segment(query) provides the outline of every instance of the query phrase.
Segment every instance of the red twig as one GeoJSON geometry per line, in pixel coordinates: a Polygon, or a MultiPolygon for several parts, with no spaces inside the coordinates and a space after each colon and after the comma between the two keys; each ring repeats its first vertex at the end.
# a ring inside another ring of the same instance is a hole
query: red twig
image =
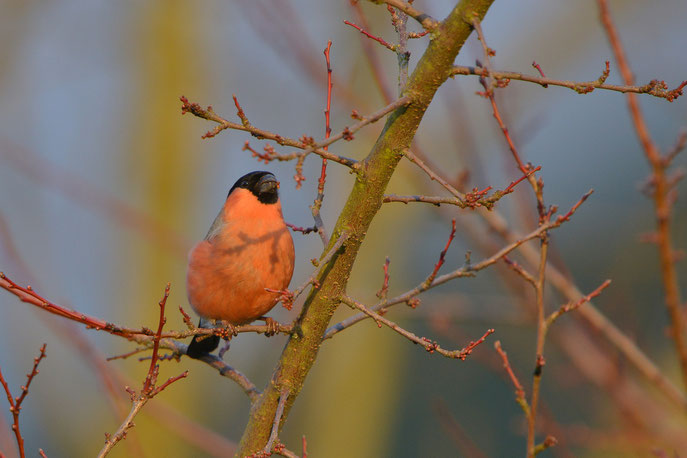
{"type": "Polygon", "coordinates": [[[0,272],[0,286],[16,296],[22,301],[39,307],[49,312],[86,325],[87,327],[99,330],[103,330],[109,333],[125,337],[129,337],[135,335],[152,335],[153,333],[149,330],[137,330],[121,327],[105,321],[64,307],[51,302],[38,294],[33,290],[31,286],[22,287],[11,280],[2,272],[0,272]]]}
{"type": "Polygon", "coordinates": [[[492,329],[488,330],[483,337],[476,342],[470,342],[470,344],[461,350],[447,350],[441,347],[437,342],[425,337],[420,337],[413,333],[403,328],[394,322],[389,320],[380,314],[372,310],[363,304],[347,296],[342,296],[341,301],[351,307],[360,311],[374,320],[380,328],[384,325],[414,343],[422,346],[425,350],[431,354],[437,353],[448,358],[457,359],[464,361],[476,346],[483,342],[486,337],[495,331],[492,329]]]}
{"type": "Polygon", "coordinates": [[[386,256],[384,267],[383,265],[384,274],[384,278],[382,287],[376,294],[377,297],[381,299],[386,299],[389,287],[389,272],[390,258],[386,256]]]}
{"type": "MultiPolygon", "coordinates": [[[[411,196],[385,195],[383,201],[384,203],[395,202],[401,202],[406,204],[412,202],[424,202],[439,206],[442,204],[449,204],[464,208],[474,209],[480,207],[492,209],[495,203],[499,201],[504,196],[513,192],[515,186],[542,168],[538,166],[530,170],[518,180],[511,182],[507,189],[494,191],[490,196],[484,197],[484,194],[491,189],[491,185],[480,192],[476,187],[472,192],[463,195],[447,182],[445,188],[454,194],[454,197],[424,196],[415,195],[411,196]]],[[[419,159],[413,156],[411,160],[417,164],[427,172],[432,179],[437,175],[422,162],[415,162],[419,159]]]]}
{"type": "Polygon", "coordinates": [[[408,38],[413,39],[420,38],[425,36],[430,32],[426,30],[425,31],[418,33],[414,32],[410,32],[408,35],[408,38]]]}
{"type": "Polygon", "coordinates": [[[169,296],[170,288],[171,284],[167,282],[162,299],[159,302],[160,311],[159,318],[158,327],[153,340],[153,349],[150,366],[143,387],[143,391],[148,394],[150,394],[154,385],[155,385],[159,371],[159,367],[157,363],[159,351],[159,345],[163,327],[166,321],[165,314],[165,308],[167,300],[169,296]]]}
{"type": "Polygon", "coordinates": [[[574,302],[571,302],[562,306],[556,311],[550,314],[546,320],[546,324],[547,328],[561,315],[568,312],[575,310],[585,303],[590,302],[594,298],[600,295],[603,290],[611,284],[611,280],[607,279],[598,287],[593,291],[587,295],[582,297],[578,300],[574,302]]]}
{"type": "Polygon", "coordinates": [[[371,34],[359,26],[349,21],[345,20],[343,22],[348,25],[351,26],[367,37],[379,43],[383,46],[390,50],[395,52],[395,47],[387,42],[381,38],[371,34]]]}
{"type": "Polygon", "coordinates": [[[232,93],[232,96],[235,106],[237,110],[237,115],[245,127],[249,126],[250,124],[242,108],[239,103],[236,95],[232,93]]]}
{"type": "Polygon", "coordinates": [[[0,381],[5,391],[10,407],[10,411],[13,416],[13,420],[12,429],[15,435],[19,453],[21,458],[25,458],[24,440],[21,434],[19,424],[19,416],[22,404],[28,394],[30,385],[34,378],[38,373],[38,366],[42,359],[46,357],[45,349],[47,345],[44,343],[40,349],[40,355],[34,359],[34,364],[32,370],[27,376],[27,381],[25,385],[21,386],[21,394],[14,399],[12,395],[9,387],[0,370],[0,381]]]}
{"type": "Polygon", "coordinates": [[[298,226],[292,224],[287,222],[288,223],[285,223],[287,227],[291,228],[292,230],[296,232],[300,232],[304,234],[308,234],[312,232],[316,232],[317,231],[317,227],[308,227],[306,228],[298,226]]]}
{"type": "MultiPolygon", "coordinates": [[[[504,136],[513,157],[522,173],[526,175],[529,182],[535,194],[537,201],[537,207],[541,223],[544,216],[545,208],[542,189],[544,184],[538,181],[534,174],[529,174],[531,167],[523,163],[507,128],[500,114],[495,98],[493,89],[496,87],[504,87],[507,82],[501,84],[500,79],[493,80],[491,75],[492,71],[490,63],[490,57],[494,52],[488,47],[479,22],[477,18],[473,18],[472,23],[484,50],[485,67],[488,75],[480,76],[480,84],[484,87],[485,91],[483,95],[488,98],[492,107],[492,113],[498,124],[504,136]],[[488,77],[492,81],[487,81],[488,77]]],[[[478,61],[478,66],[481,66],[478,61]]]]}
{"type": "Polygon", "coordinates": [[[502,191],[504,195],[512,192],[514,187],[521,182],[526,179],[531,175],[540,170],[542,166],[538,166],[535,168],[530,170],[525,174],[517,180],[510,183],[510,184],[507,188],[502,191]]]}
{"type": "MultiPolygon", "coordinates": [[[[587,94],[592,92],[596,89],[609,90],[624,93],[646,94],[656,97],[665,99],[671,102],[681,95],[687,81],[682,82],[676,89],[670,90],[664,81],[654,79],[642,86],[628,85],[613,85],[605,82],[610,72],[610,63],[606,61],[606,66],[599,78],[591,81],[584,81],[558,80],[546,77],[537,77],[519,72],[488,70],[482,67],[456,66],[452,69],[452,75],[490,76],[497,80],[500,87],[507,85],[513,80],[538,84],[545,88],[549,85],[568,88],[580,94],[587,94]]],[[[481,92],[480,95],[487,95],[481,92]]]]}
{"type": "Polygon", "coordinates": [[[494,346],[502,360],[504,369],[505,369],[515,389],[516,400],[523,408],[527,416],[529,416],[529,407],[526,400],[524,389],[514,372],[509,362],[506,352],[502,349],[500,341],[495,341],[494,346]]]}
{"type": "Polygon", "coordinates": [[[536,281],[532,275],[523,267],[519,264],[507,256],[504,256],[503,259],[507,266],[513,270],[528,282],[534,286],[536,286],[536,281]]]}
{"type": "Polygon", "coordinates": [[[476,347],[485,341],[487,337],[496,331],[492,328],[486,331],[481,338],[476,341],[471,341],[466,347],[462,349],[457,359],[465,360],[472,352],[476,347]]]}
{"type": "Polygon", "coordinates": [[[587,199],[595,190],[591,189],[581,197],[565,215],[558,215],[558,221],[563,222],[568,221],[570,217],[574,214],[578,207],[584,203],[587,199]]]}
{"type": "MultiPolygon", "coordinates": [[[[546,76],[541,68],[541,67],[535,60],[534,62],[533,60],[532,65],[538,71],[542,78],[546,78],[546,76]]],[[[544,88],[548,88],[548,84],[544,84],[542,85],[544,88]]]]}
{"type": "Polygon", "coordinates": [[[480,191],[476,186],[471,192],[465,194],[465,199],[467,204],[472,208],[475,208],[472,206],[478,206],[477,203],[488,191],[492,189],[492,186],[488,186],[488,187],[480,191]]]}
{"type": "Polygon", "coordinates": [[[304,434],[302,437],[302,458],[307,458],[307,444],[306,437],[304,434]]]}
{"type": "Polygon", "coordinates": [[[484,77],[480,77],[480,82],[485,89],[487,98],[489,99],[492,107],[492,113],[498,124],[505,138],[512,155],[522,173],[527,175],[529,171],[521,159],[516,147],[510,135],[510,133],[501,116],[492,91],[488,90],[488,85],[486,80],[484,77]]]}
{"type": "MultiPolygon", "coordinates": [[[[226,129],[233,129],[248,132],[257,138],[274,141],[280,145],[303,150],[287,155],[280,155],[274,159],[284,161],[298,159],[313,153],[356,170],[360,167],[357,161],[327,152],[323,148],[328,145],[343,138],[342,132],[319,144],[307,144],[300,140],[291,139],[269,131],[255,127],[251,124],[244,125],[231,122],[216,114],[210,105],[204,109],[197,103],[191,102],[185,97],[181,95],[182,108],[182,114],[187,113],[217,123],[216,127],[205,136],[213,136],[226,129]]],[[[348,129],[353,133],[368,124],[376,121],[395,109],[409,103],[410,98],[404,97],[348,129]]]]}
{"type": "Polygon", "coordinates": [[[283,307],[290,311],[292,309],[295,298],[293,293],[287,289],[282,290],[278,290],[270,288],[265,288],[265,291],[274,293],[279,294],[279,301],[282,303],[283,307]]]}
{"type": "MultiPolygon", "coordinates": [[[[327,163],[327,159],[323,156],[320,177],[318,181],[317,194],[314,202],[311,208],[317,231],[321,238],[325,247],[328,243],[328,238],[326,234],[320,212],[324,197],[324,190],[326,177],[327,163]]],[[[327,99],[325,113],[325,142],[329,139],[331,134],[330,119],[332,87],[332,70],[330,62],[330,53],[332,42],[329,40],[324,52],[327,70],[327,99]]],[[[324,146],[325,153],[328,151],[328,146],[324,146]]]]}
{"type": "Polygon", "coordinates": [[[187,326],[190,329],[195,329],[195,325],[193,324],[192,319],[188,313],[184,310],[182,306],[179,306],[179,310],[182,316],[183,321],[187,326]]]}
{"type": "Polygon", "coordinates": [[[119,359],[125,359],[145,351],[149,348],[147,347],[138,347],[133,350],[128,352],[112,356],[106,358],[106,361],[111,361],[119,359]]]}
{"type": "Polygon", "coordinates": [[[423,284],[430,285],[434,280],[439,270],[444,263],[446,254],[455,236],[456,230],[456,223],[454,218],[452,221],[452,229],[446,244],[445,247],[440,254],[440,257],[433,270],[431,274],[427,278],[423,284]]]}

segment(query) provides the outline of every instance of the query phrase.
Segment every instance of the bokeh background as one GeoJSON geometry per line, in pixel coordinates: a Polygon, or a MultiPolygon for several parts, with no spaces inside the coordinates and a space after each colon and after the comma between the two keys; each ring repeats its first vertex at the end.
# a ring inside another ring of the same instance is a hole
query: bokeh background
{"type": "MultiPolygon", "coordinates": [[[[268,169],[281,179],[285,220],[308,227],[320,160],[308,158],[303,188],[295,190],[293,163],[259,164],[241,149],[247,139],[255,149],[262,145],[243,133],[226,131],[211,140],[199,138],[212,124],[179,112],[182,94],[232,119],[234,93],[254,125],[288,136],[323,138],[326,72],[322,51],[331,38],[335,84],[331,114],[334,133],[351,124],[350,112],[371,113],[386,104],[363,52],[361,35],[341,21],[359,22],[349,3],[296,0],[213,1],[2,1],[0,18],[0,270],[56,302],[125,326],[154,326],[164,284],[172,284],[167,328],[184,329],[177,305],[187,306],[184,282],[186,251],[206,233],[234,180],[251,169],[268,169]]],[[[425,293],[417,311],[404,307],[388,315],[419,335],[430,336],[449,348],[460,348],[492,326],[497,332],[465,362],[442,359],[371,323],[363,323],[327,341],[281,436],[288,447],[299,452],[301,435],[306,435],[311,456],[465,456],[471,443],[488,456],[520,456],[524,450],[524,421],[491,344],[500,339],[529,389],[536,333],[522,302],[526,289],[512,272],[493,269],[425,293]]],[[[614,283],[595,303],[679,385],[678,366],[667,330],[655,247],[639,242],[654,226],[652,203],[638,191],[649,172],[620,94],[597,91],[585,96],[563,89],[512,82],[498,97],[523,158],[542,167],[546,201],[566,209],[591,187],[597,191],[571,222],[555,232],[553,263],[564,268],[583,290],[590,291],[608,277],[614,283]]],[[[139,388],[148,366],[134,358],[104,363],[102,358],[130,351],[135,345],[105,334],[71,326],[0,292],[0,368],[16,391],[43,341],[49,349],[20,416],[28,453],[34,456],[40,446],[51,457],[93,456],[128,411],[124,384],[139,388]],[[123,395],[119,404],[110,401],[110,389],[123,395]],[[106,383],[102,375],[110,370],[120,375],[106,383]]],[[[240,439],[250,406],[239,388],[203,364],[184,358],[163,364],[161,378],[190,370],[190,376],[161,393],[136,420],[137,427],[112,456],[219,456],[231,449],[229,441],[240,439]]],[[[495,2],[483,25],[489,45],[496,50],[494,68],[534,73],[533,59],[552,77],[582,81],[597,79],[611,55],[593,0],[495,2]]],[[[646,456],[653,446],[671,452],[671,441],[638,428],[605,390],[578,371],[552,338],[548,346],[542,393],[546,412],[542,431],[561,438],[561,447],[545,453],[566,456],[646,456]]],[[[481,89],[475,77],[458,77],[441,87],[418,132],[417,143],[450,177],[469,169],[468,186],[503,188],[518,175],[486,101],[473,93],[481,89]]],[[[348,293],[371,304],[381,284],[384,257],[391,256],[391,296],[414,287],[430,272],[448,236],[452,217],[464,228],[480,221],[474,212],[420,205],[386,204],[372,225],[353,273],[348,293]]],[[[609,2],[639,84],[664,78],[671,88],[687,77],[684,0],[609,2]]],[[[234,340],[226,360],[264,387],[286,338],[243,335],[234,340]]],[[[687,122],[687,103],[641,96],[641,104],[657,144],[668,149],[687,122]]],[[[326,226],[331,230],[353,182],[346,169],[330,164],[323,213],[326,226]]],[[[535,225],[532,190],[523,187],[497,206],[522,233],[535,225]]],[[[389,192],[439,194],[443,191],[407,163],[401,163],[389,192]]],[[[293,286],[303,282],[322,247],[317,236],[294,233],[298,256],[293,286]]],[[[474,261],[489,255],[463,228],[448,254],[444,271],[462,266],[466,250],[474,261]]],[[[330,150],[356,159],[366,156],[382,126],[380,122],[357,134],[353,142],[335,144],[330,150]]],[[[393,42],[396,38],[384,7],[360,2],[373,32],[393,42]]],[[[395,95],[398,71],[395,54],[373,44],[388,89],[395,95]]],[[[674,241],[683,250],[687,241],[684,187],[675,208],[674,241]]],[[[10,414],[2,401],[0,451],[13,457],[10,414]]],[[[416,6],[441,19],[452,8],[452,1],[418,1],[416,6]]],[[[478,42],[471,36],[457,62],[470,66],[482,53],[478,42]]],[[[613,357],[618,379],[637,374],[599,338],[596,343],[613,357]]],[[[412,41],[411,69],[429,38],[412,41]]],[[[655,398],[678,426],[685,418],[655,398]]],[[[296,316],[280,308],[272,314],[282,321],[296,316]]],[[[547,303],[551,311],[563,301],[552,292],[547,303]]],[[[613,63],[609,82],[621,82],[613,63]]],[[[683,289],[686,281],[684,263],[678,266],[683,289]]],[[[341,309],[335,321],[352,313],[341,309]]]]}

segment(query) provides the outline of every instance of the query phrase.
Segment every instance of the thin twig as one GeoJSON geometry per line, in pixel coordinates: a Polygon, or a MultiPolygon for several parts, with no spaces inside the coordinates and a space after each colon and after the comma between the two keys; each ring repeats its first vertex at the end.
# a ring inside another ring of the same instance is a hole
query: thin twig
{"type": "Polygon", "coordinates": [[[452,221],[452,228],[449,237],[445,246],[443,250],[441,251],[439,259],[435,265],[434,269],[423,283],[424,287],[430,285],[434,280],[439,270],[444,263],[446,254],[455,236],[456,230],[456,222],[454,218],[452,221]]]}
{"type": "MultiPolygon", "coordinates": [[[[324,197],[324,190],[326,177],[327,163],[327,159],[323,157],[322,161],[320,177],[318,181],[316,197],[311,208],[312,214],[315,222],[315,226],[325,248],[329,241],[320,212],[324,197]]],[[[327,89],[326,108],[324,112],[325,118],[325,141],[330,138],[331,133],[330,120],[332,89],[332,70],[330,62],[330,52],[332,43],[330,39],[324,51],[327,73],[327,89]]],[[[324,146],[323,149],[328,152],[328,146],[324,146]]]]}
{"type": "MultiPolygon", "coordinates": [[[[148,328],[134,329],[114,324],[93,316],[87,315],[52,302],[38,294],[31,286],[23,287],[19,285],[2,272],[0,272],[0,287],[13,294],[22,301],[38,307],[48,312],[85,325],[89,329],[105,332],[144,344],[152,344],[155,333],[148,328]]],[[[182,339],[198,335],[211,334],[215,332],[214,329],[195,328],[183,331],[162,332],[161,339],[173,338],[182,339]]],[[[236,333],[250,332],[262,334],[269,330],[268,326],[251,324],[234,326],[232,330],[236,333]]],[[[289,325],[279,325],[278,333],[290,333],[293,327],[289,325]]]]}
{"type": "Polygon", "coordinates": [[[384,40],[380,37],[371,34],[361,27],[347,20],[342,21],[348,25],[358,30],[362,34],[371,39],[377,42],[391,51],[395,51],[395,47],[384,40]]]}
{"type": "Polygon", "coordinates": [[[480,78],[480,83],[485,89],[484,93],[479,94],[489,99],[492,109],[492,113],[500,128],[515,162],[522,173],[528,175],[527,178],[536,196],[538,211],[541,217],[544,212],[544,204],[542,190],[544,184],[539,182],[534,174],[528,174],[531,168],[529,164],[524,164],[501,115],[496,102],[494,91],[495,87],[502,87],[497,80],[490,76],[491,74],[490,57],[494,52],[487,45],[480,23],[477,18],[473,18],[472,23],[479,40],[483,47],[486,70],[486,75],[480,78]]]}
{"type": "Polygon", "coordinates": [[[19,453],[21,458],[25,458],[24,440],[20,430],[19,421],[19,417],[23,402],[28,394],[30,385],[33,380],[38,373],[38,366],[42,360],[46,355],[45,351],[47,344],[44,343],[40,349],[39,356],[35,358],[32,370],[27,376],[27,380],[26,384],[21,386],[21,394],[15,398],[12,395],[8,384],[4,378],[0,369],[0,383],[3,387],[7,397],[10,407],[10,411],[13,417],[12,429],[15,435],[16,440],[19,453]]]}
{"type": "MultiPolygon", "coordinates": [[[[535,368],[533,372],[533,378],[532,391],[530,405],[530,414],[527,418],[528,429],[527,436],[527,454],[528,458],[534,458],[535,452],[536,418],[537,418],[542,372],[545,362],[544,355],[544,348],[547,330],[544,307],[544,297],[545,279],[549,242],[548,232],[543,232],[540,241],[540,258],[537,277],[534,285],[536,296],[537,324],[537,336],[535,356],[535,368]]],[[[549,219],[551,215],[540,216],[541,224],[549,219]]]]}
{"type": "Polygon", "coordinates": [[[627,85],[615,85],[605,83],[603,76],[595,80],[581,82],[566,80],[558,80],[550,78],[544,76],[538,77],[518,72],[494,70],[490,71],[482,67],[474,66],[453,66],[452,75],[478,76],[483,77],[489,76],[506,84],[511,80],[515,80],[538,84],[545,88],[549,85],[567,88],[572,90],[580,94],[586,94],[590,93],[595,89],[599,89],[627,93],[646,94],[672,101],[681,95],[687,81],[682,83],[675,89],[669,90],[665,82],[657,80],[653,80],[643,86],[627,85]]]}
{"type": "Polygon", "coordinates": [[[289,396],[289,390],[285,388],[281,391],[278,405],[275,414],[271,431],[270,436],[268,441],[263,449],[263,453],[268,457],[271,452],[274,444],[278,437],[282,415],[283,415],[284,409],[289,396]]]}
{"type": "Polygon", "coordinates": [[[475,190],[466,194],[462,194],[446,181],[442,179],[428,166],[422,161],[411,153],[412,158],[411,161],[415,163],[433,179],[439,178],[456,193],[461,195],[462,197],[425,196],[421,195],[401,196],[393,194],[384,196],[383,203],[389,203],[396,202],[405,204],[409,203],[418,202],[427,203],[438,206],[445,204],[455,205],[461,208],[466,208],[473,209],[481,207],[492,209],[500,199],[514,191],[514,187],[534,173],[542,168],[539,166],[530,170],[520,178],[510,183],[508,187],[503,190],[494,191],[491,195],[485,197],[485,193],[489,191],[491,187],[481,191],[475,190]]]}
{"type": "Polygon", "coordinates": [[[412,4],[404,2],[400,0],[371,0],[375,3],[385,3],[396,8],[414,19],[424,27],[427,31],[432,31],[438,27],[440,23],[438,21],[427,14],[413,7],[412,4]]]}
{"type": "Polygon", "coordinates": [[[449,183],[440,176],[433,170],[421,159],[409,150],[405,150],[405,155],[409,160],[417,165],[421,169],[434,181],[436,181],[454,196],[463,202],[465,199],[465,195],[459,191],[449,183]]]}
{"type": "Polygon", "coordinates": [[[547,329],[563,314],[576,310],[584,304],[590,302],[595,297],[601,294],[602,291],[611,284],[611,280],[607,279],[598,287],[593,291],[587,295],[582,297],[576,301],[562,306],[557,310],[549,315],[546,319],[546,327],[547,329]]]}
{"type": "Polygon", "coordinates": [[[346,128],[338,134],[318,143],[306,143],[300,140],[296,140],[254,127],[251,123],[247,126],[229,121],[215,113],[211,106],[203,108],[198,104],[189,101],[186,97],[182,96],[182,113],[190,113],[198,117],[212,121],[219,125],[205,136],[213,136],[226,129],[238,130],[248,132],[256,138],[273,141],[281,145],[296,148],[302,151],[284,155],[275,155],[273,159],[284,161],[301,158],[313,153],[332,161],[346,166],[356,171],[360,166],[356,160],[326,152],[323,148],[342,139],[350,139],[354,133],[369,124],[376,122],[391,112],[410,103],[411,97],[405,96],[366,117],[362,117],[358,123],[346,128]]]}
{"type": "Polygon", "coordinates": [[[532,275],[522,266],[507,256],[504,256],[503,259],[507,266],[514,271],[529,283],[534,286],[536,283],[536,281],[532,275]]]}
{"type": "Polygon", "coordinates": [[[525,414],[528,419],[531,413],[529,405],[526,400],[525,391],[522,385],[513,370],[508,359],[507,354],[502,348],[501,342],[497,340],[494,344],[494,347],[498,353],[502,360],[504,369],[505,369],[515,389],[516,402],[519,404],[525,414]]]}
{"type": "Polygon", "coordinates": [[[443,356],[453,359],[459,359],[463,361],[471,354],[475,347],[484,342],[488,336],[494,332],[494,329],[487,330],[481,338],[476,341],[468,343],[469,345],[459,350],[453,350],[451,351],[441,348],[437,342],[424,337],[420,337],[389,320],[360,303],[347,296],[343,296],[340,300],[354,309],[356,309],[367,315],[376,321],[380,327],[383,324],[414,343],[421,345],[430,353],[437,353],[443,356]]]}
{"type": "Polygon", "coordinates": [[[383,300],[386,299],[389,287],[389,282],[390,276],[389,274],[390,258],[387,256],[383,267],[384,277],[383,283],[381,289],[375,294],[378,298],[383,300]]]}

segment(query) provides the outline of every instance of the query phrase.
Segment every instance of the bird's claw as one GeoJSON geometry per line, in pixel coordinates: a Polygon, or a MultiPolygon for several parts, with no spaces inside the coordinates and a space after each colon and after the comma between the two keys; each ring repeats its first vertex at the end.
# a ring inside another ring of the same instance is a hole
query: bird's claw
{"type": "Polygon", "coordinates": [[[233,337],[237,336],[238,332],[236,326],[226,321],[218,321],[217,323],[220,327],[215,329],[216,334],[223,339],[229,341],[233,337]]]}
{"type": "Polygon", "coordinates": [[[264,321],[267,327],[267,329],[264,334],[269,337],[270,337],[278,333],[280,329],[280,323],[270,317],[261,317],[260,319],[264,321]]]}

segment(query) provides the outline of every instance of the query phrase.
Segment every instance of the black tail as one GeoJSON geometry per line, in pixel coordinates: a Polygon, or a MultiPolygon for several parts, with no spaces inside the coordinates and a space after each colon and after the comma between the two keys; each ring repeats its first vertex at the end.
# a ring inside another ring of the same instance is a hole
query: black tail
{"type": "MultiPolygon", "coordinates": [[[[220,337],[215,335],[208,334],[198,335],[194,336],[185,353],[190,357],[195,359],[199,359],[215,350],[218,346],[220,341],[220,337]]],[[[213,328],[212,323],[201,318],[199,325],[200,328],[213,328]]]]}

